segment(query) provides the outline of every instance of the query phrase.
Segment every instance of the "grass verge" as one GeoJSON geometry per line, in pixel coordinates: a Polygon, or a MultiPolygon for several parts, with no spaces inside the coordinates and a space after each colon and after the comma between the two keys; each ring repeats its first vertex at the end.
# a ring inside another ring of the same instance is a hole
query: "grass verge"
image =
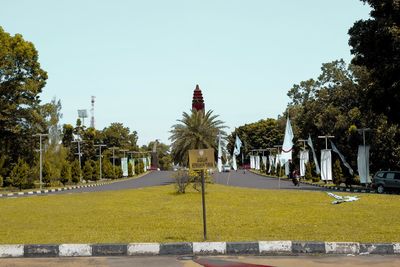
{"type": "MultiPolygon", "coordinates": [[[[161,186],[142,189],[61,195],[55,195],[0,199],[0,243],[7,244],[30,243],[90,243],[202,241],[201,194],[191,191],[181,195],[174,194],[173,186],[161,186]]],[[[216,185],[208,185],[206,195],[208,223],[208,236],[211,241],[281,240],[346,241],[369,242],[400,242],[400,196],[388,195],[362,194],[359,201],[337,205],[331,205],[332,199],[324,192],[289,191],[247,189],[216,185]]]]}

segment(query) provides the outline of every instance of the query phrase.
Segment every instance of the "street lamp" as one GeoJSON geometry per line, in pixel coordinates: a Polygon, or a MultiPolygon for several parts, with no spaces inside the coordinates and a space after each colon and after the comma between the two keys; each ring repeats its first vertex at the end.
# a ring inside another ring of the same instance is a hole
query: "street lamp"
{"type": "Polygon", "coordinates": [[[43,149],[42,148],[42,137],[46,137],[49,135],[47,134],[36,134],[32,136],[35,137],[39,136],[40,144],[40,150],[39,148],[40,156],[40,190],[42,190],[42,160],[43,162],[42,157],[43,159],[42,153],[43,149]]]}

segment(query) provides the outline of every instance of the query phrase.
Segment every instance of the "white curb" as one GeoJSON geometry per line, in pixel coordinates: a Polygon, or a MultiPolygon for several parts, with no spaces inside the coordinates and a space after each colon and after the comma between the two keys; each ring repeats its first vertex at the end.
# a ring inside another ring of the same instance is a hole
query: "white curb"
{"type": "Polygon", "coordinates": [[[325,242],[325,249],[327,254],[359,254],[360,248],[360,247],[359,243],[349,242],[325,242]]]}
{"type": "Polygon", "coordinates": [[[138,255],[158,255],[160,251],[160,244],[158,243],[132,243],[127,245],[127,253],[129,256],[138,255]]]}
{"type": "Polygon", "coordinates": [[[68,257],[87,256],[91,256],[92,254],[92,247],[88,244],[63,244],[59,245],[59,256],[64,257],[68,257]]]}
{"type": "Polygon", "coordinates": [[[23,257],[24,255],[24,245],[0,245],[0,258],[9,257],[23,257]]]}
{"type": "Polygon", "coordinates": [[[393,247],[395,255],[396,254],[400,254],[400,243],[393,243],[393,247]]]}
{"type": "Polygon", "coordinates": [[[259,241],[259,250],[261,254],[264,253],[291,253],[292,251],[292,241],[259,241]]]}
{"type": "Polygon", "coordinates": [[[215,254],[226,254],[226,242],[193,242],[193,253],[196,254],[206,254],[210,253],[215,254]]]}

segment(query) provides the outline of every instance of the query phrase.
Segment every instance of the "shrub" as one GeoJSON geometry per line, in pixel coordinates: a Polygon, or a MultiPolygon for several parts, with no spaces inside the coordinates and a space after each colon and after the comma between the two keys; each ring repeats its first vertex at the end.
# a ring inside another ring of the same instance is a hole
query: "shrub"
{"type": "Polygon", "coordinates": [[[61,169],[60,178],[60,182],[64,185],[70,182],[72,178],[71,175],[71,167],[68,161],[66,161],[62,167],[61,169]]]}
{"type": "Polygon", "coordinates": [[[91,165],[93,172],[92,171],[92,176],[91,180],[94,181],[96,181],[100,179],[100,165],[99,161],[91,161],[91,165]]]}
{"type": "Polygon", "coordinates": [[[179,170],[173,174],[173,178],[175,179],[175,186],[177,193],[185,193],[185,191],[190,182],[190,179],[188,171],[180,170],[179,170]]]}
{"type": "Polygon", "coordinates": [[[339,159],[337,159],[334,164],[333,167],[332,171],[333,177],[333,183],[338,186],[339,185],[344,181],[344,177],[342,171],[342,170],[339,159]]]}
{"type": "Polygon", "coordinates": [[[128,164],[128,177],[132,177],[133,175],[132,169],[132,165],[129,161],[128,164]]]}
{"type": "Polygon", "coordinates": [[[312,178],[312,165],[309,161],[306,165],[305,179],[308,180],[312,180],[313,176],[312,178]]]}
{"type": "Polygon", "coordinates": [[[87,160],[84,165],[83,170],[83,178],[86,182],[92,179],[93,171],[92,165],[91,162],[93,160],[87,160]]]}
{"type": "Polygon", "coordinates": [[[48,161],[44,161],[42,167],[42,182],[46,185],[44,186],[49,186],[51,182],[54,178],[53,175],[53,171],[51,166],[49,162],[48,161]]]}
{"type": "Polygon", "coordinates": [[[0,187],[3,187],[3,178],[0,174],[0,187]]]}
{"type": "Polygon", "coordinates": [[[13,167],[10,173],[10,179],[11,185],[20,189],[21,190],[24,188],[32,188],[34,185],[33,180],[31,176],[31,173],[29,165],[23,160],[19,158],[17,164],[13,167]]]}
{"type": "Polygon", "coordinates": [[[136,174],[140,174],[144,172],[144,166],[143,162],[139,160],[140,161],[136,164],[135,165],[135,172],[136,174]]]}
{"type": "Polygon", "coordinates": [[[82,171],[80,167],[79,161],[77,160],[76,160],[72,163],[71,168],[71,181],[75,184],[76,184],[81,181],[82,171]]]}

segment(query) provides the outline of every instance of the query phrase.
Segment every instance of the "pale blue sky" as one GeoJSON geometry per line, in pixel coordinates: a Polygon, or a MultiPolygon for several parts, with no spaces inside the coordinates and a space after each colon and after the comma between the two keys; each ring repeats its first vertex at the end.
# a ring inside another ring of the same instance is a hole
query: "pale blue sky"
{"type": "Polygon", "coordinates": [[[370,8],[358,0],[257,0],[204,0],[200,1],[180,0],[159,1],[85,0],[54,1],[50,0],[0,0],[0,25],[11,34],[20,33],[28,40],[35,44],[42,68],[48,72],[49,78],[41,97],[46,103],[55,96],[62,101],[63,123],[75,124],[78,109],[90,109],[91,94],[97,96],[95,110],[96,128],[101,129],[113,122],[120,122],[138,132],[140,146],[156,138],[168,144],[169,129],[181,116],[182,112],[190,110],[193,91],[197,83],[202,90],[207,109],[213,109],[231,130],[241,125],[269,117],[276,118],[285,108],[289,100],[286,94],[293,84],[317,76],[323,63],[342,58],[348,63],[351,58],[347,32],[356,20],[368,18],[370,8]]]}

